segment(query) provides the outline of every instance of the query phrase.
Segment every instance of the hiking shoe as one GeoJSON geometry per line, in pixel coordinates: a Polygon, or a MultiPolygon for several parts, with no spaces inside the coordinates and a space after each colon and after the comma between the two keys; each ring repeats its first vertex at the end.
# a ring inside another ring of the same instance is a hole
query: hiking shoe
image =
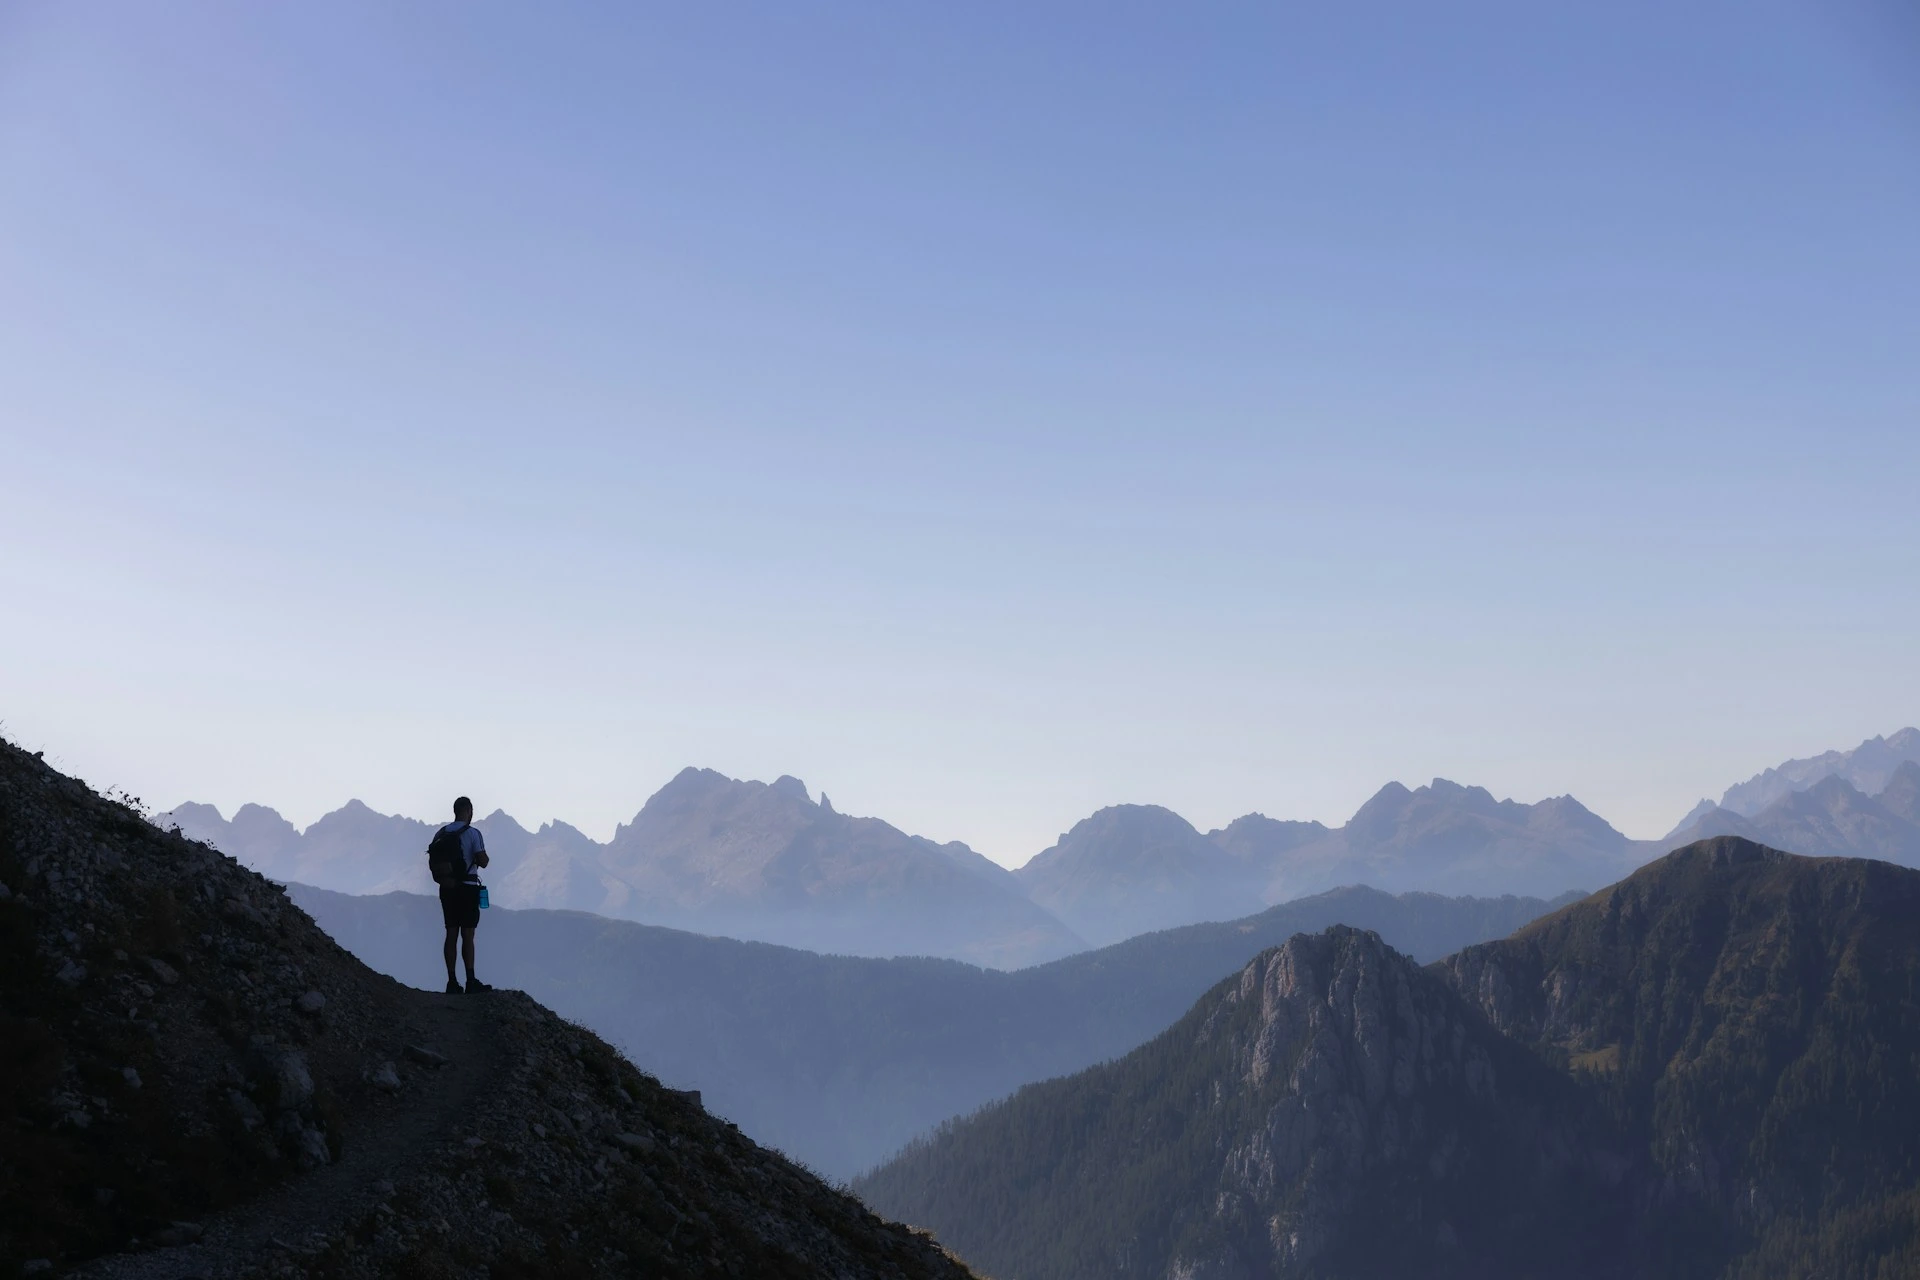
{"type": "Polygon", "coordinates": [[[465,990],[467,994],[472,994],[491,991],[494,989],[491,985],[483,983],[476,979],[470,979],[467,984],[465,990]]]}
{"type": "Polygon", "coordinates": [[[445,991],[448,994],[462,994],[462,986],[455,980],[449,978],[445,991]]]}

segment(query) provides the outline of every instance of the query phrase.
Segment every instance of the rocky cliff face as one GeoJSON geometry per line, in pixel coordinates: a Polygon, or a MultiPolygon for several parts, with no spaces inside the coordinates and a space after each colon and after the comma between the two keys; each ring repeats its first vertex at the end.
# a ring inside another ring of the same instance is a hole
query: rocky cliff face
{"type": "Polygon", "coordinates": [[[1367,933],[1337,926],[1261,954],[1161,1037],[1115,1063],[1027,1089],[938,1135],[857,1185],[877,1207],[931,1225],[986,1270],[1025,1277],[1170,1276],[1190,1280],[1336,1275],[1624,1275],[1625,1242],[1606,1238],[1630,1198],[1633,1162],[1608,1142],[1566,1077],[1495,1033],[1443,983],[1367,933]]]}
{"type": "MultiPolygon", "coordinates": [[[[1585,1126],[1565,1084],[1489,1032],[1437,983],[1369,933],[1337,928],[1319,936],[1299,936],[1247,966],[1200,1032],[1237,1037],[1245,1060],[1244,1088],[1265,1098],[1260,1123],[1226,1148],[1216,1198],[1168,1269],[1175,1276],[1245,1277],[1413,1268],[1424,1274],[1486,1274],[1544,1261],[1617,1212],[1630,1161],[1598,1142],[1598,1125],[1585,1126]],[[1577,1197],[1599,1213],[1568,1212],[1577,1197]]],[[[1567,1260],[1559,1274],[1579,1274],[1583,1264],[1567,1260]]]]}
{"type": "MultiPolygon", "coordinates": [[[[962,1277],[968,1273],[924,1236],[890,1224],[702,1110],[697,1096],[665,1089],[597,1039],[514,992],[451,996],[413,990],[373,973],[335,945],[271,883],[204,845],[158,831],[140,816],[0,742],[0,1133],[0,1273],[71,1271],[101,1277],[471,1275],[706,1275],[962,1277]]],[[[418,942],[437,950],[437,927],[418,942]]]]}

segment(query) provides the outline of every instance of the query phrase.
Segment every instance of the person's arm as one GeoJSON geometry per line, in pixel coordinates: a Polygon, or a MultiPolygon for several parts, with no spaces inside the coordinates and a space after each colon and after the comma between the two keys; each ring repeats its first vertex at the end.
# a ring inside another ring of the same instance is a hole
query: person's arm
{"type": "Polygon", "coordinates": [[[490,859],[484,845],[484,836],[478,829],[474,828],[478,848],[474,856],[474,867],[479,868],[489,867],[490,859]]]}

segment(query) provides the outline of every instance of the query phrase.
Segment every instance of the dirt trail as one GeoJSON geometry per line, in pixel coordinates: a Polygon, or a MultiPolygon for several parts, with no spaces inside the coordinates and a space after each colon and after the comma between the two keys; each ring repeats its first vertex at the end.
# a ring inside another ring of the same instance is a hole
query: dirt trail
{"type": "Polygon", "coordinates": [[[343,1223],[359,1219],[390,1197],[433,1152],[459,1144],[488,1098],[488,1082],[504,1079],[505,1041],[487,1034],[490,996],[454,996],[407,989],[398,994],[399,1042],[392,1045],[395,1061],[401,1060],[403,1044],[428,1049],[449,1059],[446,1066],[430,1067],[408,1061],[400,1064],[406,1083],[397,1095],[379,1098],[347,1119],[339,1161],[296,1177],[261,1198],[207,1221],[203,1236],[193,1245],[105,1256],[71,1273],[97,1280],[183,1280],[257,1274],[273,1267],[274,1262],[321,1251],[343,1223]]]}

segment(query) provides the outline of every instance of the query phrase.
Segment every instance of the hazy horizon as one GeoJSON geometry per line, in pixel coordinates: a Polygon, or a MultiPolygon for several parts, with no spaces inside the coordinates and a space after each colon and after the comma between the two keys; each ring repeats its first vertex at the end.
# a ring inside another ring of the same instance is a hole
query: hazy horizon
{"type": "Polygon", "coordinates": [[[1204,829],[1249,811],[1339,824],[1383,783],[1444,777],[1528,802],[1568,793],[1632,837],[1660,836],[1695,802],[1765,768],[1920,721],[1920,506],[1919,30],[1895,5],[1388,6],[1318,11],[827,7],[805,11],[0,5],[0,656],[0,728],[69,770],[152,802],[268,803],[302,826],[348,799],[430,819],[459,791],[534,824],[557,816],[601,839],[685,764],[752,779],[793,773],[836,805],[1017,864],[1102,805],[1162,803],[1204,829]]]}
{"type": "MultiPolygon", "coordinates": [[[[181,804],[192,803],[212,804],[224,820],[232,820],[237,809],[247,804],[259,804],[278,813],[303,833],[318,819],[338,810],[355,801],[366,804],[378,813],[436,823],[447,818],[451,806],[443,806],[442,813],[411,812],[384,808],[356,795],[307,815],[299,816],[268,801],[257,798],[238,800],[225,805],[197,796],[184,797],[171,804],[164,805],[147,802],[151,811],[157,814],[171,811],[181,804]]],[[[633,820],[644,800],[635,805],[633,812],[602,827],[592,827],[573,820],[564,814],[551,814],[533,818],[515,812],[503,805],[489,805],[484,799],[476,798],[476,810],[482,819],[497,811],[504,812],[527,830],[536,831],[545,823],[553,821],[564,822],[602,845],[610,840],[618,826],[633,820]]],[[[885,813],[849,809],[839,802],[834,804],[836,811],[858,817],[880,818],[911,835],[925,836],[943,841],[958,838],[935,832],[918,830],[894,820],[885,813]]],[[[1278,819],[1317,820],[1330,828],[1340,828],[1352,815],[1353,809],[1332,818],[1314,815],[1266,814],[1265,816],[1278,819]]],[[[1200,821],[1185,813],[1180,814],[1201,832],[1224,827],[1233,819],[1258,810],[1241,810],[1215,820],[1200,821]]],[[[1009,868],[1017,868],[1047,846],[1040,846],[1022,853],[1007,854],[997,853],[988,855],[1009,868]]],[[[1394,779],[1382,781],[1381,788],[1396,782],[1411,789],[1417,789],[1439,780],[1444,775],[1437,775],[1433,778],[1420,780],[1394,779]]],[[[832,794],[802,778],[801,782],[807,786],[809,798],[817,805],[824,798],[830,800],[832,794]]],[[[1640,835],[1612,825],[1630,838],[1641,840],[1658,839],[1674,826],[1671,821],[1664,829],[1647,835],[1640,835]]],[[[1528,805],[1550,797],[1520,797],[1503,795],[1495,791],[1492,797],[1497,801],[1515,800],[1528,805]]],[[[758,778],[736,778],[736,781],[771,783],[781,774],[758,778]]],[[[1700,797],[1718,802],[1725,788],[1721,788],[1700,797]]],[[[1161,802],[1149,800],[1113,801],[1117,804],[1157,804],[1161,802]]],[[[1480,785],[1459,779],[1449,778],[1444,780],[1466,786],[1480,785]]],[[[1728,787],[1747,781],[1752,775],[1729,781],[1728,787]]],[[[1823,754],[1824,750],[1804,752],[1801,758],[1823,754]]],[[[56,767],[62,767],[58,757],[50,757],[56,767]]],[[[1886,733],[1870,737],[1887,737],[1898,729],[1886,733]]],[[[648,792],[649,797],[661,788],[655,787],[648,792]]],[[[1600,817],[1612,822],[1605,813],[1598,813],[1600,817]]],[[[1578,793],[1566,792],[1571,795],[1578,801],[1578,793]]],[[[707,766],[691,765],[690,768],[703,768],[707,766]]],[[[1766,769],[1784,762],[1776,761],[1766,769]]],[[[1368,797],[1376,794],[1380,788],[1376,788],[1368,797]]],[[[1162,806],[1179,811],[1173,806],[1162,806]]],[[[1839,750],[1852,750],[1850,746],[1839,750]]],[[[1764,770],[1754,770],[1756,775],[1764,770]]]]}

